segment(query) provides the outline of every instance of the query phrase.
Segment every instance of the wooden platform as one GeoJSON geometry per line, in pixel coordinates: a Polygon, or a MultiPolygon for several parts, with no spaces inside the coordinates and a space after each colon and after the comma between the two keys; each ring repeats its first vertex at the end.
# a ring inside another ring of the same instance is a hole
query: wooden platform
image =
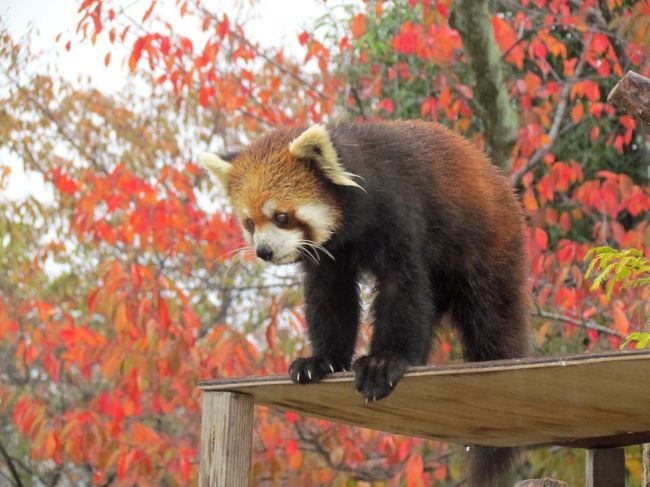
{"type": "Polygon", "coordinates": [[[232,380],[205,380],[198,386],[205,391],[229,391],[253,396],[255,403],[306,415],[394,433],[440,440],[467,445],[515,446],[554,444],[590,448],[619,446],[650,442],[650,351],[626,352],[466,364],[413,368],[401,381],[391,396],[379,402],[366,404],[354,391],[352,373],[339,373],[316,385],[294,385],[287,376],[250,377],[232,380]]]}

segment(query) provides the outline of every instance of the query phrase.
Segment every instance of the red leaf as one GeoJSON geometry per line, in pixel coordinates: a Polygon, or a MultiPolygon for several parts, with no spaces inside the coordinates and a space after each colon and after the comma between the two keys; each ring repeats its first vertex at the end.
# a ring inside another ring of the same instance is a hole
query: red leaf
{"type": "Polygon", "coordinates": [[[224,14],[222,21],[218,23],[217,29],[217,33],[222,40],[229,32],[229,20],[228,15],[224,14]]]}
{"type": "Polygon", "coordinates": [[[129,59],[128,63],[130,71],[132,72],[136,69],[138,61],[141,57],[144,44],[144,38],[139,38],[134,42],[133,50],[129,59]]]}
{"type": "Polygon", "coordinates": [[[394,109],[394,104],[392,100],[387,98],[383,98],[380,102],[379,104],[379,108],[387,112],[388,113],[393,113],[394,109]]]}
{"type": "Polygon", "coordinates": [[[534,233],[534,237],[536,242],[538,246],[541,250],[545,250],[547,247],[548,241],[548,237],[546,233],[543,229],[539,228],[535,228],[534,233]]]}

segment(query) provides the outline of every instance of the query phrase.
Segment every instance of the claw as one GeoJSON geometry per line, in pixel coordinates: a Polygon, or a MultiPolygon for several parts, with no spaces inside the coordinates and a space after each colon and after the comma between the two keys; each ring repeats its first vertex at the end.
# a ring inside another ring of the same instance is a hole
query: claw
{"type": "Polygon", "coordinates": [[[391,380],[388,380],[388,383],[391,388],[393,388],[393,384],[391,380]]]}
{"type": "Polygon", "coordinates": [[[329,367],[332,373],[336,372],[335,371],[333,366],[331,362],[329,365],[329,367]]]}
{"type": "Polygon", "coordinates": [[[311,382],[312,378],[311,370],[308,369],[307,372],[308,378],[311,382]]]}
{"type": "Polygon", "coordinates": [[[300,372],[298,372],[297,375],[297,382],[300,382],[300,372]]]}

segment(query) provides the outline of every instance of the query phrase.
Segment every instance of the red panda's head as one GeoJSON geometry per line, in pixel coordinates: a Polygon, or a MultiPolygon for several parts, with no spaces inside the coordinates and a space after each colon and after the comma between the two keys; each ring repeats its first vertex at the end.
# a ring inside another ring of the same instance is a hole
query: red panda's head
{"type": "Polygon", "coordinates": [[[316,125],[300,133],[293,129],[280,129],[256,142],[238,154],[229,162],[213,154],[201,154],[200,160],[203,165],[224,187],[235,209],[240,222],[260,258],[277,264],[294,262],[302,256],[307,258],[330,239],[341,223],[341,210],[326,185],[359,186],[342,167],[326,128],[321,125],[316,125]]]}

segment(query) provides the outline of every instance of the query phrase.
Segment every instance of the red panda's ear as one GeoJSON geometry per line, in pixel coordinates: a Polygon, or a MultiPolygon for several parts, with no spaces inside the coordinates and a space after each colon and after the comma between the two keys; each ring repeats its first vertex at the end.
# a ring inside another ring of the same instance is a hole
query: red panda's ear
{"type": "Polygon", "coordinates": [[[210,174],[216,177],[226,191],[227,191],[228,187],[229,176],[233,166],[230,162],[228,162],[215,154],[209,153],[201,153],[199,156],[199,161],[210,174]]]}
{"type": "Polygon", "coordinates": [[[306,130],[289,144],[289,151],[295,156],[299,158],[313,160],[319,167],[327,178],[337,185],[362,187],[352,179],[355,175],[345,171],[338,158],[338,156],[326,128],[323,125],[317,124],[306,130]]]}

